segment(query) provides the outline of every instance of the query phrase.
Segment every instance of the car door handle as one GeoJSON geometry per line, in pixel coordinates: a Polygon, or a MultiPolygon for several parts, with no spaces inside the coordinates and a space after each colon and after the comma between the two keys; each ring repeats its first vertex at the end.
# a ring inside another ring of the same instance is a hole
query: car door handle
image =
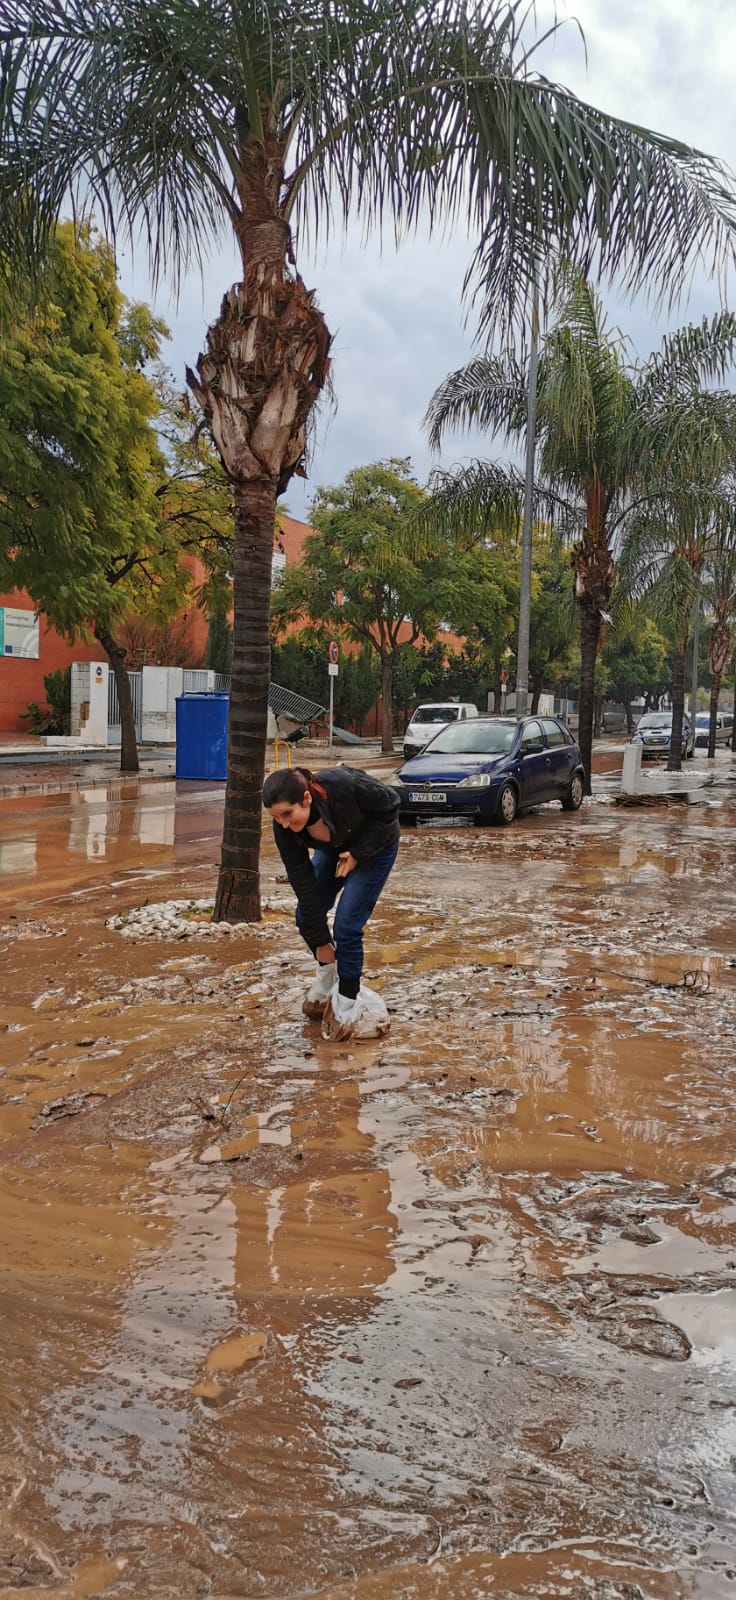
{"type": "Polygon", "coordinates": [[[546,767],[551,767],[551,759],[550,757],[546,757],[545,762],[546,767]]]}

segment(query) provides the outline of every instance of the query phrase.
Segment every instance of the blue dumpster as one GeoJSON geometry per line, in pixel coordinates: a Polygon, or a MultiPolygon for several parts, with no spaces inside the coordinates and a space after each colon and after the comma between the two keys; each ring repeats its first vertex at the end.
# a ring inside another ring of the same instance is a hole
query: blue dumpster
{"type": "Polygon", "coordinates": [[[224,781],[227,776],[227,758],[229,694],[213,691],[182,694],[176,699],[176,778],[224,781]]]}

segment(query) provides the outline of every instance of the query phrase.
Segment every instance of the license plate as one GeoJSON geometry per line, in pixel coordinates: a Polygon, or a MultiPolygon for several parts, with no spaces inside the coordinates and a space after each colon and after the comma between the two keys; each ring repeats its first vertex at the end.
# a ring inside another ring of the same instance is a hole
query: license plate
{"type": "Polygon", "coordinates": [[[409,799],[411,803],[429,803],[440,802],[445,803],[447,800],[447,795],[445,791],[412,791],[409,795],[409,799]]]}

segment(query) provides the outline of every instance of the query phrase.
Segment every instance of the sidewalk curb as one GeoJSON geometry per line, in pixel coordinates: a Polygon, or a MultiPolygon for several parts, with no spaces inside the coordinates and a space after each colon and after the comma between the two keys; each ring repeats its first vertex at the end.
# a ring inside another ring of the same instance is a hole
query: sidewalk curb
{"type": "Polygon", "coordinates": [[[111,784],[119,782],[156,783],[164,781],[175,781],[175,773],[147,773],[127,774],[118,772],[113,775],[102,777],[68,777],[63,780],[31,784],[0,785],[0,798],[40,795],[69,792],[91,788],[109,788],[111,784]]]}

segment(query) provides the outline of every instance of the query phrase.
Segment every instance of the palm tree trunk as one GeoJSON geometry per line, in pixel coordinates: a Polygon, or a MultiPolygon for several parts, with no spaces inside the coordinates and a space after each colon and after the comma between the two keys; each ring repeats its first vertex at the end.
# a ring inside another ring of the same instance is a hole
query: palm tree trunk
{"type": "Polygon", "coordinates": [[[709,646],[709,667],[711,674],[710,715],[708,750],[708,759],[713,759],[715,754],[716,719],[722,676],[726,669],[731,648],[731,598],[729,594],[728,598],[720,598],[716,601],[714,622],[711,631],[709,646]]]}
{"type": "Polygon", "coordinates": [[[261,797],[263,783],[270,674],[270,641],[269,618],[274,525],[277,492],[276,483],[268,480],[258,483],[238,483],[235,490],[234,593],[234,622],[228,736],[228,771],[220,873],[213,916],[215,921],[258,921],[260,917],[259,863],[263,812],[261,797]]]}
{"type": "Polygon", "coordinates": [[[709,712],[709,731],[707,756],[710,761],[715,758],[716,723],[721,683],[721,674],[717,673],[711,677],[709,712]]]}
{"type": "Polygon", "coordinates": [[[393,677],[394,667],[393,656],[382,657],[381,666],[382,722],[382,753],[392,753],[393,749],[393,677]]]}
{"type": "Polygon", "coordinates": [[[670,751],[666,771],[680,772],[682,764],[682,735],[684,708],[687,637],[689,618],[684,630],[676,640],[673,653],[672,712],[672,722],[670,751]]]}
{"type": "Polygon", "coordinates": [[[139,772],[139,762],[136,732],[130,683],[127,670],[125,648],[117,643],[109,631],[103,627],[94,628],[94,635],[107,654],[112,669],[117,691],[121,722],[121,749],[120,772],[133,774],[139,772]]]}
{"type": "Polygon", "coordinates": [[[606,496],[596,472],[587,490],[587,527],[585,536],[576,548],[573,560],[575,575],[575,593],[580,609],[581,666],[578,739],[585,773],[585,793],[591,794],[593,725],[595,698],[595,672],[601,632],[601,615],[608,610],[615,579],[614,567],[609,548],[606,527],[606,496]]]}
{"type": "Polygon", "coordinates": [[[580,635],[581,663],[578,732],[578,740],[585,772],[585,793],[591,794],[593,724],[595,697],[594,684],[600,632],[600,619],[598,607],[589,603],[585,596],[580,601],[580,635]]]}
{"type": "Polygon", "coordinates": [[[293,260],[289,227],[277,210],[283,183],[284,148],[270,138],[247,140],[242,152],[241,225],[238,229],[245,278],[225,295],[217,321],[209,328],[205,352],[198,358],[196,374],[187,369],[187,380],[205,416],[224,465],[235,488],[234,654],[230,704],[230,743],[221,868],[213,919],[256,921],[260,918],[259,861],[261,830],[261,794],[267,731],[269,651],[270,579],[276,498],[303,467],[308,419],[328,377],[331,337],[314,297],[288,263],[293,260]]]}

